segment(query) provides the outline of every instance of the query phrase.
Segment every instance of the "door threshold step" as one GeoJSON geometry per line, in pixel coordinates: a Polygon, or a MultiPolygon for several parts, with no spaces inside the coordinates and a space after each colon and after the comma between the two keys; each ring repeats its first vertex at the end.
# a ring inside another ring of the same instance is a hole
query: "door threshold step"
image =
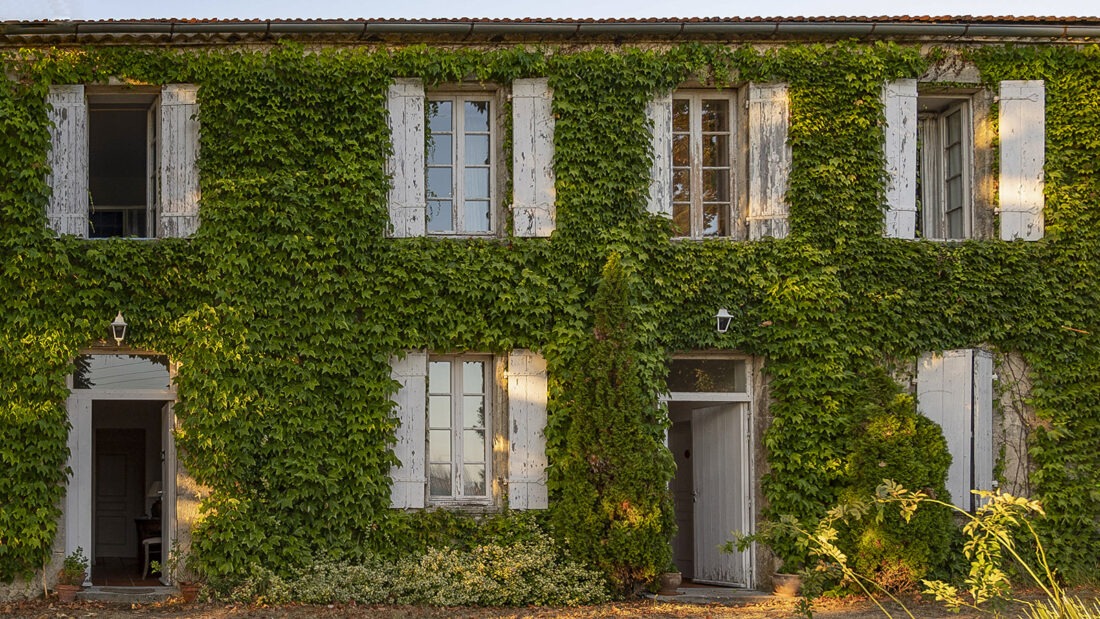
{"type": "Polygon", "coordinates": [[[145,586],[90,586],[77,594],[77,600],[116,603],[135,603],[140,604],[162,602],[179,595],[179,591],[176,587],[164,586],[149,587],[145,586]]]}

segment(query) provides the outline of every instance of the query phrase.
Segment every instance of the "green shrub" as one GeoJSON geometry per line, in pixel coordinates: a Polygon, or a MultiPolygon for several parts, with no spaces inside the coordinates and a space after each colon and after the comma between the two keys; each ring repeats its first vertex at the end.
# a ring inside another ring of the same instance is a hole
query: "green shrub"
{"type": "Polygon", "coordinates": [[[663,439],[667,417],[661,414],[656,391],[645,384],[644,355],[637,344],[630,300],[630,279],[617,254],[612,254],[606,262],[593,305],[595,324],[574,369],[565,382],[566,399],[548,426],[564,425],[564,443],[548,448],[554,465],[550,471],[552,484],[561,494],[552,505],[553,530],[575,556],[603,570],[622,593],[654,579],[671,561],[670,539],[675,529],[669,485],[675,466],[663,439]]]}
{"type": "MultiPolygon", "coordinates": [[[[840,500],[849,501],[872,495],[884,479],[892,479],[905,486],[925,489],[930,496],[948,499],[945,481],[951,458],[939,426],[917,412],[915,398],[903,393],[891,377],[881,370],[867,379],[868,404],[864,419],[846,464],[851,484],[840,500]]],[[[896,591],[914,589],[929,572],[945,568],[953,541],[958,535],[949,511],[942,506],[931,505],[916,514],[907,522],[895,511],[853,521],[841,529],[841,546],[849,556],[853,568],[888,589],[896,591]]]]}
{"type": "Polygon", "coordinates": [[[345,603],[376,604],[419,604],[437,606],[480,606],[575,605],[600,603],[609,599],[605,581],[599,573],[585,568],[563,556],[548,535],[541,533],[511,544],[484,544],[469,549],[451,548],[430,548],[423,554],[393,561],[374,557],[355,563],[319,559],[282,576],[263,566],[254,565],[246,578],[231,585],[222,582],[219,595],[237,601],[281,604],[295,602],[313,604],[345,603]]]}

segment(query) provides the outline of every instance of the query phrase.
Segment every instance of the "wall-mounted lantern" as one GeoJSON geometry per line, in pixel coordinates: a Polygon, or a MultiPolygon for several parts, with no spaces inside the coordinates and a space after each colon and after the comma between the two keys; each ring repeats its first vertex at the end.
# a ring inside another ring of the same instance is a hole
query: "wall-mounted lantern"
{"type": "Polygon", "coordinates": [[[127,324],[120,311],[119,311],[114,321],[110,324],[112,337],[116,341],[116,345],[121,345],[126,335],[127,324]]]}
{"type": "Polygon", "coordinates": [[[723,334],[727,332],[731,323],[733,316],[728,312],[726,308],[721,308],[715,316],[717,332],[723,334]]]}

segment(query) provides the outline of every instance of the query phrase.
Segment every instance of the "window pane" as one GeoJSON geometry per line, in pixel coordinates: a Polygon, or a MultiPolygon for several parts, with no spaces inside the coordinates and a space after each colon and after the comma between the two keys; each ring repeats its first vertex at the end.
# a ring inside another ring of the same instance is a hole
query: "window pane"
{"type": "Polygon", "coordinates": [[[431,133],[452,131],[452,103],[449,101],[430,101],[428,105],[429,130],[431,133]]]}
{"type": "Polygon", "coordinates": [[[489,131],[489,101],[467,101],[465,104],[465,119],[464,128],[465,132],[472,132],[476,131],[485,132],[489,131]]]}
{"type": "Polygon", "coordinates": [[[690,205],[686,203],[673,203],[673,223],[677,236],[690,236],[690,205]]]}
{"type": "Polygon", "coordinates": [[[690,101],[685,99],[674,99],[673,104],[673,132],[687,132],[690,128],[690,101]]]}
{"type": "Polygon", "coordinates": [[[464,428],[485,428],[485,419],[484,396],[463,396],[464,424],[464,428]]]}
{"type": "Polygon", "coordinates": [[[488,135],[469,135],[465,137],[465,165],[489,165],[490,161],[490,143],[488,135]]]}
{"type": "Polygon", "coordinates": [[[451,469],[451,464],[430,464],[430,482],[429,484],[431,496],[452,496],[451,469]]]}
{"type": "Polygon", "coordinates": [[[464,183],[464,197],[470,199],[489,199],[489,180],[490,172],[488,168],[468,168],[465,170],[464,183]]]}
{"type": "Polygon", "coordinates": [[[427,161],[428,165],[450,165],[452,162],[452,136],[447,134],[432,134],[428,141],[427,161]]]}
{"type": "Polygon", "coordinates": [[[170,376],[168,368],[168,357],[161,355],[80,355],[75,360],[74,389],[106,388],[129,389],[164,389],[170,387],[170,376]]]}
{"type": "Polygon", "coordinates": [[[702,130],[705,132],[712,132],[716,131],[729,132],[729,104],[728,100],[704,100],[701,102],[702,114],[702,130]]]}
{"type": "Polygon", "coordinates": [[[729,202],[729,173],[728,169],[719,169],[715,170],[703,170],[703,198],[704,202],[720,202],[725,203],[729,202]]]}
{"type": "Polygon", "coordinates": [[[672,188],[674,201],[689,201],[691,196],[690,187],[690,169],[673,169],[673,186],[672,188]]]}
{"type": "Polygon", "coordinates": [[[491,230],[490,204],[488,200],[478,201],[466,200],[465,207],[463,231],[472,233],[477,232],[487,232],[491,230]]]}
{"type": "Polygon", "coordinates": [[[451,388],[451,365],[449,361],[431,361],[429,364],[429,374],[428,376],[430,393],[448,393],[451,388]]]}
{"type": "Polygon", "coordinates": [[[742,393],[747,391],[746,361],[726,359],[676,359],[671,362],[667,383],[669,392],[733,392],[742,393]]]}
{"type": "Polygon", "coordinates": [[[451,201],[443,200],[433,200],[428,202],[428,215],[427,228],[428,232],[448,232],[453,230],[451,201]]]}
{"type": "Polygon", "coordinates": [[[453,189],[452,180],[452,169],[448,167],[430,167],[427,171],[427,196],[429,199],[434,198],[451,198],[453,189]]]}
{"type": "Polygon", "coordinates": [[[964,227],[963,210],[961,209],[960,209],[947,213],[947,219],[948,231],[947,238],[954,239],[960,239],[964,238],[964,227]]]}
{"type": "Polygon", "coordinates": [[[463,433],[463,459],[467,462],[484,462],[486,445],[485,438],[485,430],[465,430],[463,433]]]}
{"type": "Polygon", "coordinates": [[[703,229],[702,234],[705,236],[723,236],[727,235],[728,225],[728,209],[726,205],[722,204],[705,204],[703,208],[703,229]]]}
{"type": "Polygon", "coordinates": [[[729,167],[729,139],[727,135],[708,135],[703,137],[703,160],[702,165],[705,167],[729,167]]]}
{"type": "Polygon", "coordinates": [[[463,389],[464,393],[483,393],[485,389],[484,386],[484,372],[485,364],[480,361],[465,361],[463,364],[463,389]]]}
{"type": "Polygon", "coordinates": [[[686,167],[690,165],[690,143],[688,134],[679,134],[673,136],[673,165],[677,167],[686,167]]]}
{"type": "Polygon", "coordinates": [[[445,462],[451,460],[451,430],[429,430],[429,458],[431,462],[445,462]]]}
{"type": "Polygon", "coordinates": [[[948,145],[961,141],[962,125],[962,116],[961,111],[957,111],[950,114],[946,120],[946,129],[948,145]]]}
{"type": "Polygon", "coordinates": [[[429,426],[433,428],[449,428],[451,425],[451,401],[450,396],[444,395],[431,395],[429,398],[429,426]]]}
{"type": "Polygon", "coordinates": [[[469,464],[464,466],[464,473],[463,494],[466,496],[486,496],[486,477],[484,464],[469,464]]]}

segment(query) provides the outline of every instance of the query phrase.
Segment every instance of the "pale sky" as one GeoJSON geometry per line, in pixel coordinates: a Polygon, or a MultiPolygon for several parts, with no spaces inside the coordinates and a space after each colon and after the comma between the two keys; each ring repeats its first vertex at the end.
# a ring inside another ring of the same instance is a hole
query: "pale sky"
{"type": "Polygon", "coordinates": [[[1100,7],[1095,0],[900,0],[887,2],[867,0],[773,0],[748,2],[744,0],[680,0],[675,2],[648,0],[559,0],[535,2],[531,0],[391,0],[384,2],[373,0],[0,0],[0,20],[69,19],[81,20],[143,18],[353,18],[556,17],[691,17],[941,15],[1094,16],[1100,14],[1100,7]]]}

